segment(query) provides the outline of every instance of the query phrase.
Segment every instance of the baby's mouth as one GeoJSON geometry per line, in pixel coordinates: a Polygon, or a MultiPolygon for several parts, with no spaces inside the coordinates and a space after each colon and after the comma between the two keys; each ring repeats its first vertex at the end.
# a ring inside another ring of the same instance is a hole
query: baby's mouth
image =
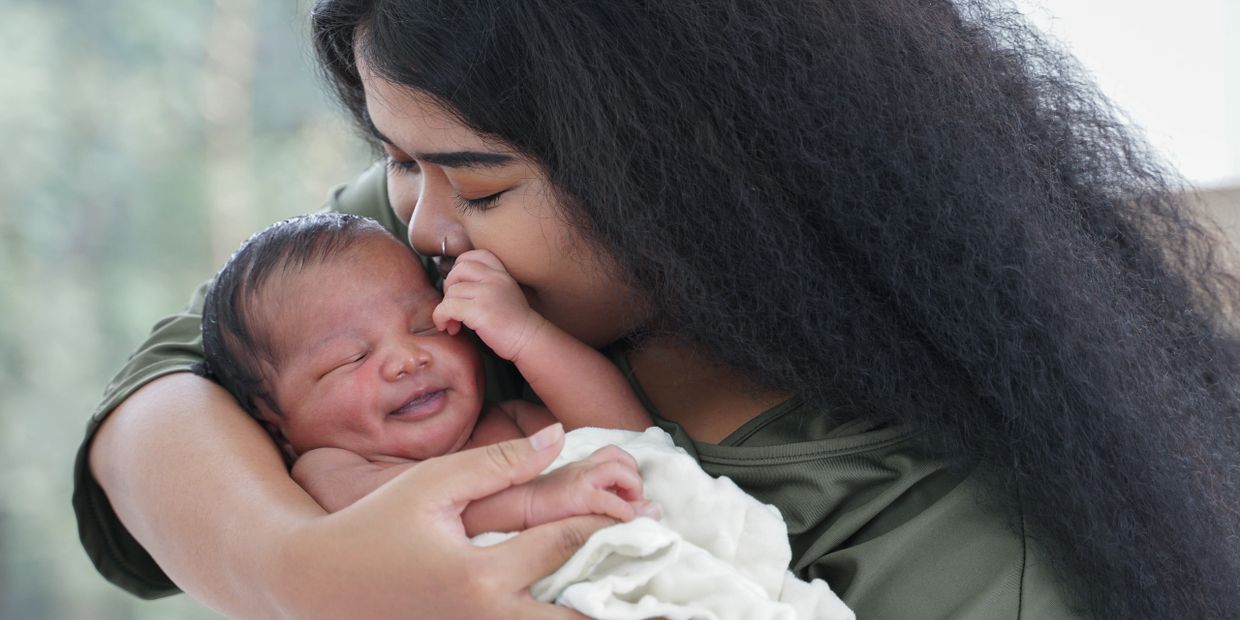
{"type": "Polygon", "coordinates": [[[390,412],[387,416],[408,419],[422,419],[438,413],[443,407],[445,399],[445,392],[443,388],[418,395],[400,407],[390,412]]]}

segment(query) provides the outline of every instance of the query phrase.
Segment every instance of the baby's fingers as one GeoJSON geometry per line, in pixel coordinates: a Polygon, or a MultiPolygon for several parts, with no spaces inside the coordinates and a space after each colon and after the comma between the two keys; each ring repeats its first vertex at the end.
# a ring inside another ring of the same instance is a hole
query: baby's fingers
{"type": "Polygon", "coordinates": [[[502,263],[488,251],[482,250],[472,250],[461,255],[454,259],[454,265],[444,282],[445,290],[455,284],[462,282],[479,282],[497,278],[510,278],[502,263]]]}
{"type": "Polygon", "coordinates": [[[632,476],[626,476],[625,481],[634,481],[630,484],[616,484],[614,490],[621,497],[629,501],[634,501],[642,499],[643,495],[642,483],[638,464],[634,457],[622,449],[613,445],[609,445],[597,450],[584,460],[600,465],[609,464],[626,471],[632,472],[632,476]]]}
{"type": "Polygon", "coordinates": [[[629,502],[624,500],[612,493],[600,490],[593,490],[586,497],[586,509],[593,514],[607,516],[622,522],[628,522],[635,518],[638,514],[636,507],[629,502]]]}
{"type": "Polygon", "coordinates": [[[485,249],[469,250],[457,257],[456,261],[477,262],[491,269],[507,273],[501,260],[491,252],[485,249]]]}
{"type": "Polygon", "coordinates": [[[433,323],[437,329],[452,335],[459,333],[469,305],[468,303],[458,298],[443,300],[434,310],[432,316],[433,323]]]}
{"type": "Polygon", "coordinates": [[[616,462],[628,466],[637,471],[638,467],[637,462],[633,456],[621,448],[614,445],[607,445],[591,453],[585,460],[592,463],[616,462]]]}
{"type": "Polygon", "coordinates": [[[458,257],[455,261],[452,269],[444,280],[444,290],[446,294],[453,286],[465,282],[475,282],[479,281],[485,277],[489,271],[482,265],[477,262],[463,261],[458,257]]]}
{"type": "Polygon", "coordinates": [[[585,474],[593,487],[606,490],[627,502],[637,501],[643,499],[643,484],[639,473],[634,468],[620,462],[610,461],[594,466],[585,474]]]}
{"type": "Polygon", "coordinates": [[[642,500],[630,503],[634,508],[637,515],[657,520],[662,519],[662,512],[661,508],[656,502],[647,500],[642,500]]]}

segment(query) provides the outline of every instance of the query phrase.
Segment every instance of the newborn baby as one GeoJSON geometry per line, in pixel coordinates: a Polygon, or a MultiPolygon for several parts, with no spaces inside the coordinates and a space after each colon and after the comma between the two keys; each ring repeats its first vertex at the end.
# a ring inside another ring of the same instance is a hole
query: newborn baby
{"type": "MultiPolygon", "coordinates": [[[[531,310],[519,288],[493,255],[479,250],[459,256],[441,297],[414,253],[373,220],[345,214],[329,213],[296,217],[269,227],[246,242],[226,264],[208,290],[203,317],[204,371],[228,389],[269,431],[293,461],[292,475],[328,512],[342,509],[420,461],[466,448],[527,436],[560,420],[569,428],[600,424],[640,430],[650,425],[648,416],[617,369],[598,352],[571,337],[531,310]],[[553,411],[521,400],[484,406],[484,371],[476,342],[460,329],[463,322],[499,355],[512,361],[553,411]]],[[[467,533],[514,531],[575,515],[600,514],[626,521],[640,514],[657,515],[657,508],[642,499],[642,483],[631,458],[616,448],[603,448],[567,469],[475,502],[462,514],[467,533]]]]}

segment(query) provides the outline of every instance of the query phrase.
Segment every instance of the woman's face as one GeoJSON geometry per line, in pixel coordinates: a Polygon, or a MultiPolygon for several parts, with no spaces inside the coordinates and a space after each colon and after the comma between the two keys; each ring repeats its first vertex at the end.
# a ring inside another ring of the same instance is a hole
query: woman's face
{"type": "Polygon", "coordinates": [[[646,307],[638,293],[615,276],[610,260],[599,253],[567,222],[543,171],[507,145],[486,139],[456,121],[428,98],[373,75],[359,62],[372,129],[389,157],[388,186],[390,200],[397,215],[408,224],[409,241],[421,255],[440,256],[442,246],[453,257],[472,249],[487,249],[498,257],[523,290],[532,308],[572,335],[597,348],[629,334],[646,320],[646,307]]]}

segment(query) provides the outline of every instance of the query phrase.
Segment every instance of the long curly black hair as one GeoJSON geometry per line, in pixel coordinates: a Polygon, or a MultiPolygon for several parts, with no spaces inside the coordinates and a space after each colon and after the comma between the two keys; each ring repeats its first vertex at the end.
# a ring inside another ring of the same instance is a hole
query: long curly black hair
{"type": "Polygon", "coordinates": [[[918,429],[924,449],[982,474],[994,499],[1020,510],[1074,593],[1099,618],[1240,618],[1240,424],[1237,417],[1240,346],[1228,320],[1238,287],[1223,269],[1214,237],[1184,205],[1182,182],[1153,155],[1066,55],[1042,38],[1013,8],[987,0],[454,0],[322,0],[312,16],[317,53],[345,106],[362,120],[365,102],[355,63],[356,49],[381,76],[432,96],[469,127],[512,145],[544,166],[571,221],[649,295],[659,325],[768,385],[865,416],[877,416],[918,429]]]}

